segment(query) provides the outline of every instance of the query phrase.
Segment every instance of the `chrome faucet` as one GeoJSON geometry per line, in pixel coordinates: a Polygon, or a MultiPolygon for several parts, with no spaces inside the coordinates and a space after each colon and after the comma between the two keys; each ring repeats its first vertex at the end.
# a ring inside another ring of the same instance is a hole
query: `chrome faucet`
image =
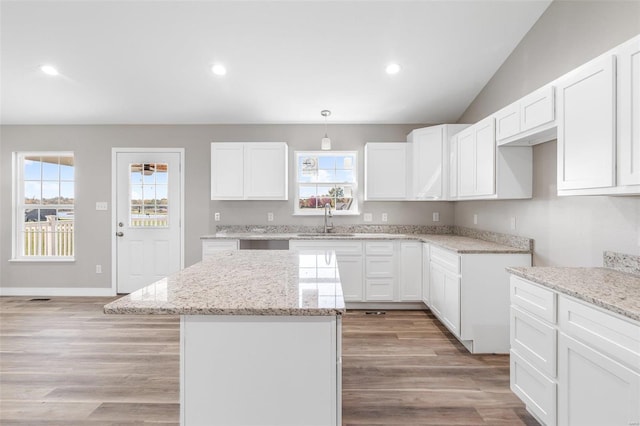
{"type": "Polygon", "coordinates": [[[324,207],[324,233],[327,233],[334,228],[332,223],[328,223],[328,218],[332,217],[331,209],[331,205],[327,202],[324,207]]]}

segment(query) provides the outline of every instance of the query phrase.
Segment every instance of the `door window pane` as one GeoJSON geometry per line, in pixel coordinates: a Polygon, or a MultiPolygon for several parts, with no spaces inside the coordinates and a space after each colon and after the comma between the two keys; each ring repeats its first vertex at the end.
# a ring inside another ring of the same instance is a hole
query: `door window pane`
{"type": "Polygon", "coordinates": [[[129,203],[130,206],[129,227],[148,228],[168,227],[168,206],[169,202],[168,197],[168,164],[164,163],[136,163],[130,164],[129,171],[130,178],[129,203]]]}

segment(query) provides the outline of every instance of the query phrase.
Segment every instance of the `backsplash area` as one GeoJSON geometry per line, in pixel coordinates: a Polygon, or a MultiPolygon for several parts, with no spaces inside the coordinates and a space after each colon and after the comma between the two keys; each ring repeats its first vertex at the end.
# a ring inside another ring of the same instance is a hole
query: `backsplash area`
{"type": "Polygon", "coordinates": [[[605,251],[603,257],[604,267],[614,269],[631,274],[640,275],[640,256],[633,255],[609,251],[605,251]]]}

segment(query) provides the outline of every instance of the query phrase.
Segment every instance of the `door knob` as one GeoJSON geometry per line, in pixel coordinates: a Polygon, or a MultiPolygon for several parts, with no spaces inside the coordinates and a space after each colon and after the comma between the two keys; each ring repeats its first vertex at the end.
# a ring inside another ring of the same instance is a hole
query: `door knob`
{"type": "Polygon", "coordinates": [[[124,233],[122,232],[116,232],[116,236],[121,237],[125,236],[124,235],[124,233]]]}

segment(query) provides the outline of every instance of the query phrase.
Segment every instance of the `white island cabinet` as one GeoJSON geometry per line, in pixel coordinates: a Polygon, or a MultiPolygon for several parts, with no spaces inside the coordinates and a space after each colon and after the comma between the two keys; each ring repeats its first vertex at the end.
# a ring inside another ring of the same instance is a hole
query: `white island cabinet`
{"type": "Polygon", "coordinates": [[[105,314],[164,314],[181,316],[180,339],[180,417],[182,426],[299,425],[341,425],[341,316],[344,312],[344,302],[334,253],[327,257],[326,252],[241,250],[214,252],[202,262],[106,305],[105,314]]]}

